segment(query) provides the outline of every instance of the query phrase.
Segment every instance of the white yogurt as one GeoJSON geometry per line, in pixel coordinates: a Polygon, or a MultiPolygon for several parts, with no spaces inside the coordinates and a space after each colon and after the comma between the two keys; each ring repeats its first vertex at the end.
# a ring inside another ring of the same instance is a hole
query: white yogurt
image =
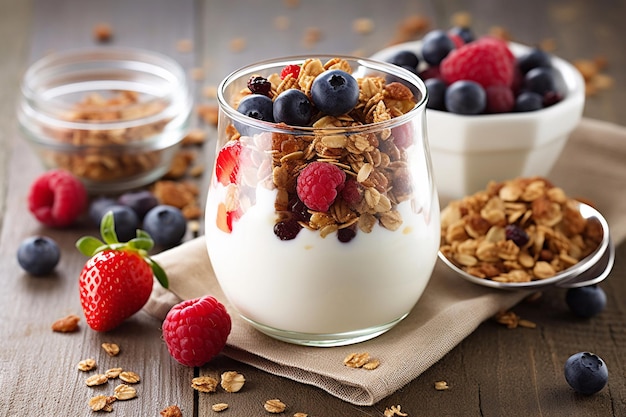
{"type": "Polygon", "coordinates": [[[419,299],[431,275],[436,259],[440,236],[437,199],[427,211],[416,213],[409,202],[404,202],[397,207],[404,221],[398,230],[390,231],[377,225],[371,233],[357,232],[356,237],[347,243],[340,242],[334,233],[322,239],[319,233],[302,229],[294,240],[282,241],[272,231],[277,218],[274,209],[275,193],[260,186],[257,190],[257,201],[233,226],[232,233],[226,233],[217,228],[216,223],[218,202],[224,201],[225,189],[220,185],[212,188],[207,198],[206,227],[207,246],[218,281],[233,307],[244,317],[257,323],[284,331],[311,334],[335,334],[360,330],[388,324],[405,316],[419,299]]]}

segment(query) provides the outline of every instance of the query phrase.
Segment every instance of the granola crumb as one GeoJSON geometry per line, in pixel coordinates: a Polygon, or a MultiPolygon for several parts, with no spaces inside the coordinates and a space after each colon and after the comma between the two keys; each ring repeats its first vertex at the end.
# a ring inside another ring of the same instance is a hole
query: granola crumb
{"type": "Polygon", "coordinates": [[[361,35],[365,35],[369,34],[373,32],[375,27],[374,22],[371,18],[358,18],[353,20],[352,27],[354,32],[361,35]]]}
{"type": "Polygon", "coordinates": [[[88,402],[89,407],[94,411],[102,411],[109,412],[113,411],[111,404],[116,400],[114,396],[99,395],[91,398],[88,402]]]}
{"type": "Polygon", "coordinates": [[[209,376],[203,376],[197,377],[192,379],[192,385],[191,383],[192,388],[200,392],[206,393],[210,393],[215,392],[218,385],[218,381],[214,378],[209,376]]]}
{"type": "Polygon", "coordinates": [[[385,409],[384,414],[385,417],[401,416],[403,417],[408,416],[408,414],[401,411],[401,406],[399,405],[395,405],[385,409]]]}
{"type": "Polygon", "coordinates": [[[77,331],[79,327],[78,324],[80,319],[77,315],[71,314],[67,316],[59,319],[54,322],[51,327],[54,332],[69,333],[77,331]]]}
{"type": "Polygon", "coordinates": [[[176,405],[170,405],[160,411],[160,415],[163,417],[183,417],[182,412],[178,406],[176,405]]]}
{"type": "Polygon", "coordinates": [[[360,368],[364,366],[368,362],[370,358],[369,353],[364,352],[362,353],[352,353],[345,357],[343,362],[345,366],[353,368],[360,368]]]}
{"type": "Polygon", "coordinates": [[[136,373],[132,371],[124,371],[119,374],[119,378],[124,382],[131,384],[135,384],[140,382],[140,376],[136,373]]]}
{"type": "Polygon", "coordinates": [[[113,35],[113,31],[111,27],[108,23],[99,23],[94,26],[92,30],[93,36],[95,41],[99,43],[105,43],[111,41],[113,35]]]}
{"type": "Polygon", "coordinates": [[[177,41],[176,46],[177,51],[183,53],[188,53],[192,51],[193,51],[193,41],[190,39],[181,39],[177,41]]]}
{"type": "Polygon", "coordinates": [[[277,16],[274,18],[273,25],[276,30],[283,31],[284,31],[290,28],[291,22],[289,18],[289,17],[280,15],[282,16],[277,16]]]}
{"type": "Polygon", "coordinates": [[[447,390],[450,388],[447,382],[445,381],[436,381],[434,384],[434,386],[435,390],[440,391],[447,390]]]}
{"type": "Polygon", "coordinates": [[[196,111],[202,120],[206,123],[211,126],[217,126],[219,118],[219,109],[217,105],[213,104],[200,104],[196,107],[196,111]]]}
{"type": "Polygon", "coordinates": [[[89,358],[80,361],[77,366],[77,369],[81,371],[86,372],[96,369],[97,365],[95,359],[91,358],[89,358]]]}
{"type": "Polygon", "coordinates": [[[241,374],[237,372],[233,371],[228,371],[221,374],[221,385],[224,390],[231,393],[239,392],[242,388],[245,382],[245,377],[241,374]]]}
{"type": "Polygon", "coordinates": [[[233,52],[242,52],[247,46],[247,42],[246,38],[242,37],[238,37],[231,39],[229,43],[229,49],[233,52]]]}

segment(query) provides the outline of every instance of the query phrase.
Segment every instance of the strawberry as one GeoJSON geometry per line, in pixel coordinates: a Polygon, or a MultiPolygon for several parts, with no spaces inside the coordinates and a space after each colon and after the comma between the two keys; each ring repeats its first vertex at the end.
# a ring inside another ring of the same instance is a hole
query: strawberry
{"type": "Polygon", "coordinates": [[[83,237],[77,241],[76,245],[80,252],[91,257],[81,271],[79,279],[79,292],[81,305],[88,325],[96,331],[108,331],[113,329],[142,308],[148,300],[152,290],[153,275],[165,289],[168,285],[167,277],[163,269],[146,255],[154,244],[152,239],[144,230],[137,230],[136,237],[124,243],[120,243],[115,232],[113,213],[108,211],[102,219],[100,227],[103,241],[91,236],[83,237]]]}
{"type": "Polygon", "coordinates": [[[242,148],[240,141],[230,141],[223,147],[220,150],[217,157],[215,171],[217,180],[225,186],[231,183],[236,183],[237,181],[239,170],[239,160],[242,148]]]}
{"type": "Polygon", "coordinates": [[[515,66],[515,58],[504,41],[489,37],[483,37],[450,52],[442,61],[440,67],[441,76],[448,85],[460,80],[468,80],[477,82],[485,88],[495,85],[511,86],[514,78],[515,66]]]}

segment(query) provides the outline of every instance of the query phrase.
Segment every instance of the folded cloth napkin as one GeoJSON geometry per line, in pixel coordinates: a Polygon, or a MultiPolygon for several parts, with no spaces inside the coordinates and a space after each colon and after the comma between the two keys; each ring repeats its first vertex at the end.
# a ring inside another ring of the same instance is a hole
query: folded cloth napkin
{"type": "MultiPolygon", "coordinates": [[[[523,291],[502,291],[480,287],[460,279],[439,262],[421,299],[405,319],[385,334],[357,345],[329,348],[304,347],[277,341],[257,331],[236,315],[217,283],[206,249],[204,237],[199,237],[153,257],[165,268],[170,279],[170,291],[155,284],[151,298],[144,310],[161,320],[174,303],[210,293],[223,303],[231,313],[233,324],[224,355],[274,374],[319,387],[340,398],[356,405],[372,405],[405,385],[435,363],[486,320],[498,312],[512,307],[530,293],[523,291]],[[342,361],[349,353],[366,352],[381,362],[375,372],[345,367],[342,361]]],[[[561,157],[549,177],[556,184],[562,187],[569,196],[588,198],[604,214],[609,223],[613,240],[618,244],[626,235],[626,219],[621,216],[626,210],[626,129],[609,123],[584,119],[571,136],[561,157]]]]}

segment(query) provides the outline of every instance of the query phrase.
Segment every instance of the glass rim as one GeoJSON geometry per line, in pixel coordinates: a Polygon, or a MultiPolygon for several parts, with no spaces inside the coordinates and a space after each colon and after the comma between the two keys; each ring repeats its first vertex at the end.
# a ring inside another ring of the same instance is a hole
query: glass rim
{"type": "Polygon", "coordinates": [[[404,124],[414,117],[417,113],[425,111],[428,94],[425,84],[417,75],[408,70],[396,65],[387,62],[361,57],[337,54],[309,54],[307,55],[298,55],[274,58],[247,65],[233,71],[224,78],[218,85],[217,94],[218,105],[231,119],[257,129],[290,134],[311,134],[322,131],[331,132],[362,133],[392,128],[404,124]],[[225,96],[225,91],[227,87],[244,76],[251,76],[257,71],[267,70],[273,68],[302,64],[305,59],[316,58],[323,61],[337,58],[357,63],[361,67],[398,77],[416,87],[422,95],[411,110],[399,116],[384,121],[346,127],[326,126],[322,127],[302,126],[288,126],[284,124],[259,120],[239,113],[229,102],[225,96]]]}

